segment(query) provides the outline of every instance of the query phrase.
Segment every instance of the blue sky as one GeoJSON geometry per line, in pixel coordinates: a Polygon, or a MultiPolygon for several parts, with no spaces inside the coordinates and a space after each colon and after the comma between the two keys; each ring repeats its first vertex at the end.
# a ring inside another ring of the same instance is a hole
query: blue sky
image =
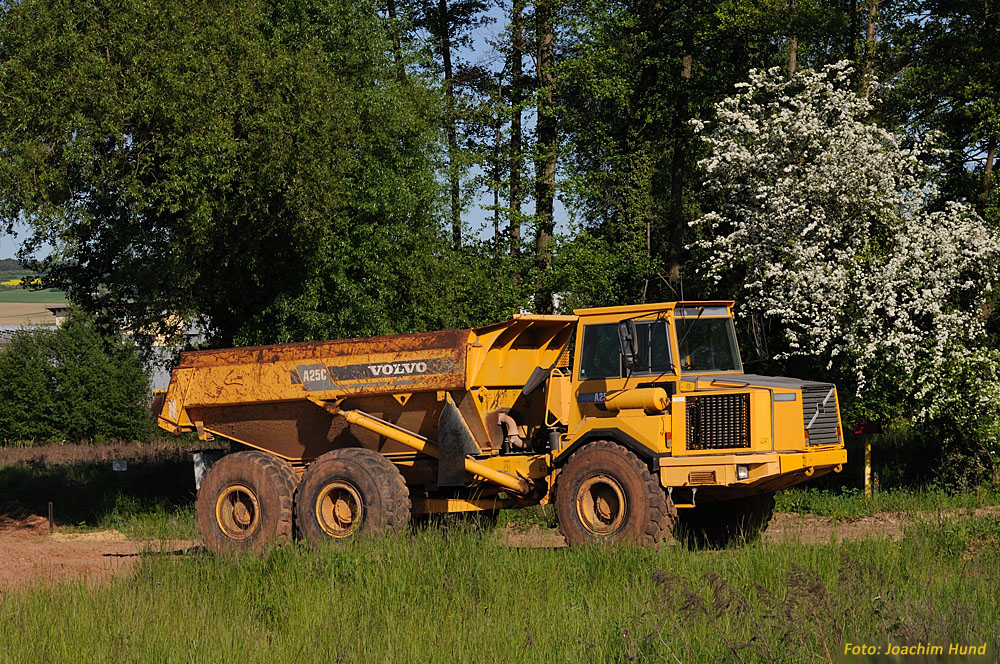
{"type": "Polygon", "coordinates": [[[0,258],[13,258],[18,248],[18,244],[13,236],[3,233],[0,237],[0,258]]]}

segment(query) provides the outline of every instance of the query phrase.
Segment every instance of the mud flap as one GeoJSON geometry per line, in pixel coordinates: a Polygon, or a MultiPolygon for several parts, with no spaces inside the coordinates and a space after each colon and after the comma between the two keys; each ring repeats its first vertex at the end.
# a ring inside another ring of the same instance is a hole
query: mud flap
{"type": "Polygon", "coordinates": [[[454,402],[450,398],[441,412],[438,427],[438,487],[454,487],[465,486],[465,456],[480,452],[469,428],[454,402]]]}

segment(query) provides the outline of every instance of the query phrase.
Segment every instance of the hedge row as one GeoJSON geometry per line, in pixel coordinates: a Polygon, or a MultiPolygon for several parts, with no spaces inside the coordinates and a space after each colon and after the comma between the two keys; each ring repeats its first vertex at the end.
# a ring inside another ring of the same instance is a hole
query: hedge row
{"type": "Polygon", "coordinates": [[[131,342],[116,334],[102,333],[88,316],[74,311],[62,327],[51,329],[25,329],[17,332],[8,344],[0,350],[0,440],[3,444],[64,441],[138,440],[147,438],[152,432],[152,420],[149,413],[150,393],[149,377],[131,342]]]}

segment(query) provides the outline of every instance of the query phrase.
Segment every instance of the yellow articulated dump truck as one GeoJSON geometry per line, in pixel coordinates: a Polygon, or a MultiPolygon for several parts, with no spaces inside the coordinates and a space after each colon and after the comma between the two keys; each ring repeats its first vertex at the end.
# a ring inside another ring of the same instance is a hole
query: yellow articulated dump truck
{"type": "Polygon", "coordinates": [[[213,551],[258,551],[271,542],[289,541],[295,532],[313,543],[405,529],[413,516],[461,512],[495,513],[502,508],[553,503],[561,531],[571,545],[596,541],[656,543],[677,530],[694,543],[717,545],[760,534],[770,518],[775,491],[840,468],[847,461],[834,384],[743,373],[730,302],[705,300],[577,310],[574,315],[520,315],[502,323],[471,329],[182,353],[157,417],[159,426],[174,433],[194,431],[204,440],[224,437],[241,450],[222,457],[204,476],[197,499],[197,523],[206,546],[213,551]]]}

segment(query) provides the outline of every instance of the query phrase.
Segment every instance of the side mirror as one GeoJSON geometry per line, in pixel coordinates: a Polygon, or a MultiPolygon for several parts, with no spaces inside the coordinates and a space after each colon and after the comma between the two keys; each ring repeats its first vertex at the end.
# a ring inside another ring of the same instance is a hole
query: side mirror
{"type": "Polygon", "coordinates": [[[765,331],[763,319],[760,314],[751,314],[749,321],[749,325],[750,339],[754,356],[751,361],[757,362],[769,359],[769,355],[767,345],[767,336],[765,331]]]}
{"type": "Polygon", "coordinates": [[[625,360],[626,368],[631,372],[639,367],[639,362],[638,337],[634,320],[628,319],[619,322],[618,327],[618,331],[621,353],[625,360]]]}

